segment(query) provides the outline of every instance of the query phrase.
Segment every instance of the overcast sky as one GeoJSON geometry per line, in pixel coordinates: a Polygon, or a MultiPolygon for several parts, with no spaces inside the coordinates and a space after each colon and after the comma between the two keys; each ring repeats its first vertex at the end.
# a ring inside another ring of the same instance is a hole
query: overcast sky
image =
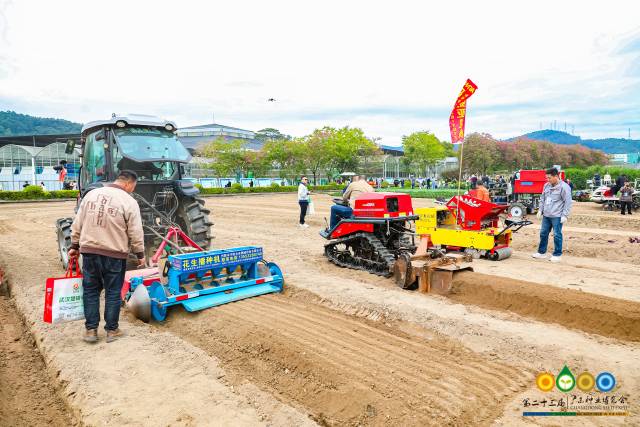
{"type": "Polygon", "coordinates": [[[580,137],[626,137],[628,127],[635,138],[640,139],[640,2],[636,1],[509,1],[276,1],[129,1],[0,0],[0,110],[10,109],[24,113],[83,122],[126,112],[158,114],[183,126],[211,123],[213,113],[218,123],[254,130],[271,126],[298,137],[324,125],[362,127],[368,136],[381,138],[384,144],[399,145],[402,136],[418,130],[430,130],[443,139],[449,139],[448,120],[455,98],[467,77],[480,87],[468,103],[467,133],[478,131],[504,138],[547,127],[555,119],[562,130],[566,121],[580,137]]]}

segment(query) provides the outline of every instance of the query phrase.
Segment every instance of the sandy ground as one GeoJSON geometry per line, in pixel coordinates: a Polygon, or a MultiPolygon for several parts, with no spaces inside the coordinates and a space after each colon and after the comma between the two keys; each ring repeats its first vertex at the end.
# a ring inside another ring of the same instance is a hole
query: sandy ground
{"type": "MultiPolygon", "coordinates": [[[[174,335],[134,320],[135,326],[129,323],[126,316],[121,316],[121,327],[129,334],[126,338],[107,345],[104,341],[104,332],[100,330],[101,342],[96,345],[88,345],[81,341],[82,322],[74,322],[54,326],[42,323],[45,279],[50,276],[57,277],[63,274],[57,255],[54,218],[66,215],[73,209],[73,203],[39,204],[0,206],[0,259],[9,277],[9,283],[17,307],[27,320],[27,326],[44,357],[48,371],[52,372],[67,399],[72,416],[88,425],[181,426],[204,425],[302,425],[309,423],[307,415],[279,402],[251,385],[238,389],[226,384],[224,380],[225,373],[216,359],[174,335]]],[[[47,418],[38,418],[32,425],[48,425],[47,418]]],[[[24,381],[18,370],[15,381],[24,381]]]]}
{"type": "MultiPolygon", "coordinates": [[[[562,425],[638,424],[636,398],[640,390],[640,356],[638,306],[640,302],[638,267],[640,244],[628,243],[628,236],[640,235],[640,216],[624,217],[591,204],[578,204],[565,230],[566,254],[560,266],[530,258],[538,243],[536,224],[516,234],[514,257],[500,262],[474,261],[475,273],[457,278],[458,293],[448,298],[400,290],[388,279],[331,265],[322,255],[323,239],[317,234],[330,207],[330,196],[315,196],[317,214],[309,219],[309,230],[296,227],[297,207],[294,194],[207,198],[214,222],[214,246],[263,245],[267,259],[277,262],[285,273],[288,292],[247,300],[192,315],[173,307],[165,324],[146,325],[125,318],[123,325],[130,335],[114,345],[85,346],[79,339],[82,323],[50,327],[40,323],[44,277],[60,271],[56,257],[54,220],[71,212],[73,203],[2,205],[0,209],[0,260],[9,270],[18,309],[24,314],[50,369],[59,369],[58,379],[78,420],[97,425],[174,425],[245,424],[297,425],[314,422],[330,425],[558,425],[557,419],[522,418],[522,400],[542,398],[534,383],[535,374],[545,369],[557,373],[565,363],[575,372],[611,370],[618,380],[617,393],[630,397],[632,417],[562,419],[562,425]],[[528,297],[538,303],[514,304],[528,297]],[[169,395],[173,405],[163,405],[169,395]]],[[[563,394],[552,391],[544,397],[561,398],[563,394]]],[[[415,206],[427,206],[430,201],[414,200],[415,206]]]]}
{"type": "Polygon", "coordinates": [[[22,426],[47,425],[61,427],[78,424],[66,406],[65,401],[58,393],[55,383],[48,375],[42,356],[35,346],[32,337],[26,330],[11,300],[6,296],[0,294],[0,425],[7,426],[22,426]]]}

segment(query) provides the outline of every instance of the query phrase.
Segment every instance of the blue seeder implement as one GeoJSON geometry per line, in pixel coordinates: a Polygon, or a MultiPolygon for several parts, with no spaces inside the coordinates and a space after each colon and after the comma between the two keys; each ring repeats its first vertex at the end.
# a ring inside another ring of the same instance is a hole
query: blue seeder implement
{"type": "Polygon", "coordinates": [[[131,278],[128,306],[138,318],[148,321],[151,315],[156,321],[163,321],[166,317],[168,307],[180,304],[188,311],[192,312],[264,294],[282,291],[284,280],[282,272],[276,264],[264,261],[262,248],[253,246],[189,253],[169,256],[163,274],[168,278],[165,286],[158,279],[148,284],[142,276],[131,278]]]}

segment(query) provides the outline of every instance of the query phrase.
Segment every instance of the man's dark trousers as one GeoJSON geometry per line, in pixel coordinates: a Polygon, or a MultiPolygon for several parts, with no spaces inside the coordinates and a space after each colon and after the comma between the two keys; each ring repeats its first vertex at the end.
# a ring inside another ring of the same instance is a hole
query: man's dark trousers
{"type": "Polygon", "coordinates": [[[330,229],[332,229],[338,224],[341,219],[346,218],[350,218],[353,211],[350,207],[336,204],[331,206],[330,229]]]}
{"type": "Polygon", "coordinates": [[[105,289],[105,330],[110,331],[118,330],[118,325],[121,302],[121,289],[123,284],[126,268],[126,260],[95,254],[82,254],[83,274],[83,299],[86,329],[97,329],[100,318],[99,307],[101,290],[105,289]]]}

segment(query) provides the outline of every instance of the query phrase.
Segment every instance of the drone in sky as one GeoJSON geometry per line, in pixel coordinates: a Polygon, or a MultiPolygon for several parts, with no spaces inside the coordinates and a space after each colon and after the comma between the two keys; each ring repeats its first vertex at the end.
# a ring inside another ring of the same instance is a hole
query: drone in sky
{"type": "Polygon", "coordinates": [[[276,102],[276,99],[274,98],[269,98],[268,97],[267,102],[276,102]]]}

